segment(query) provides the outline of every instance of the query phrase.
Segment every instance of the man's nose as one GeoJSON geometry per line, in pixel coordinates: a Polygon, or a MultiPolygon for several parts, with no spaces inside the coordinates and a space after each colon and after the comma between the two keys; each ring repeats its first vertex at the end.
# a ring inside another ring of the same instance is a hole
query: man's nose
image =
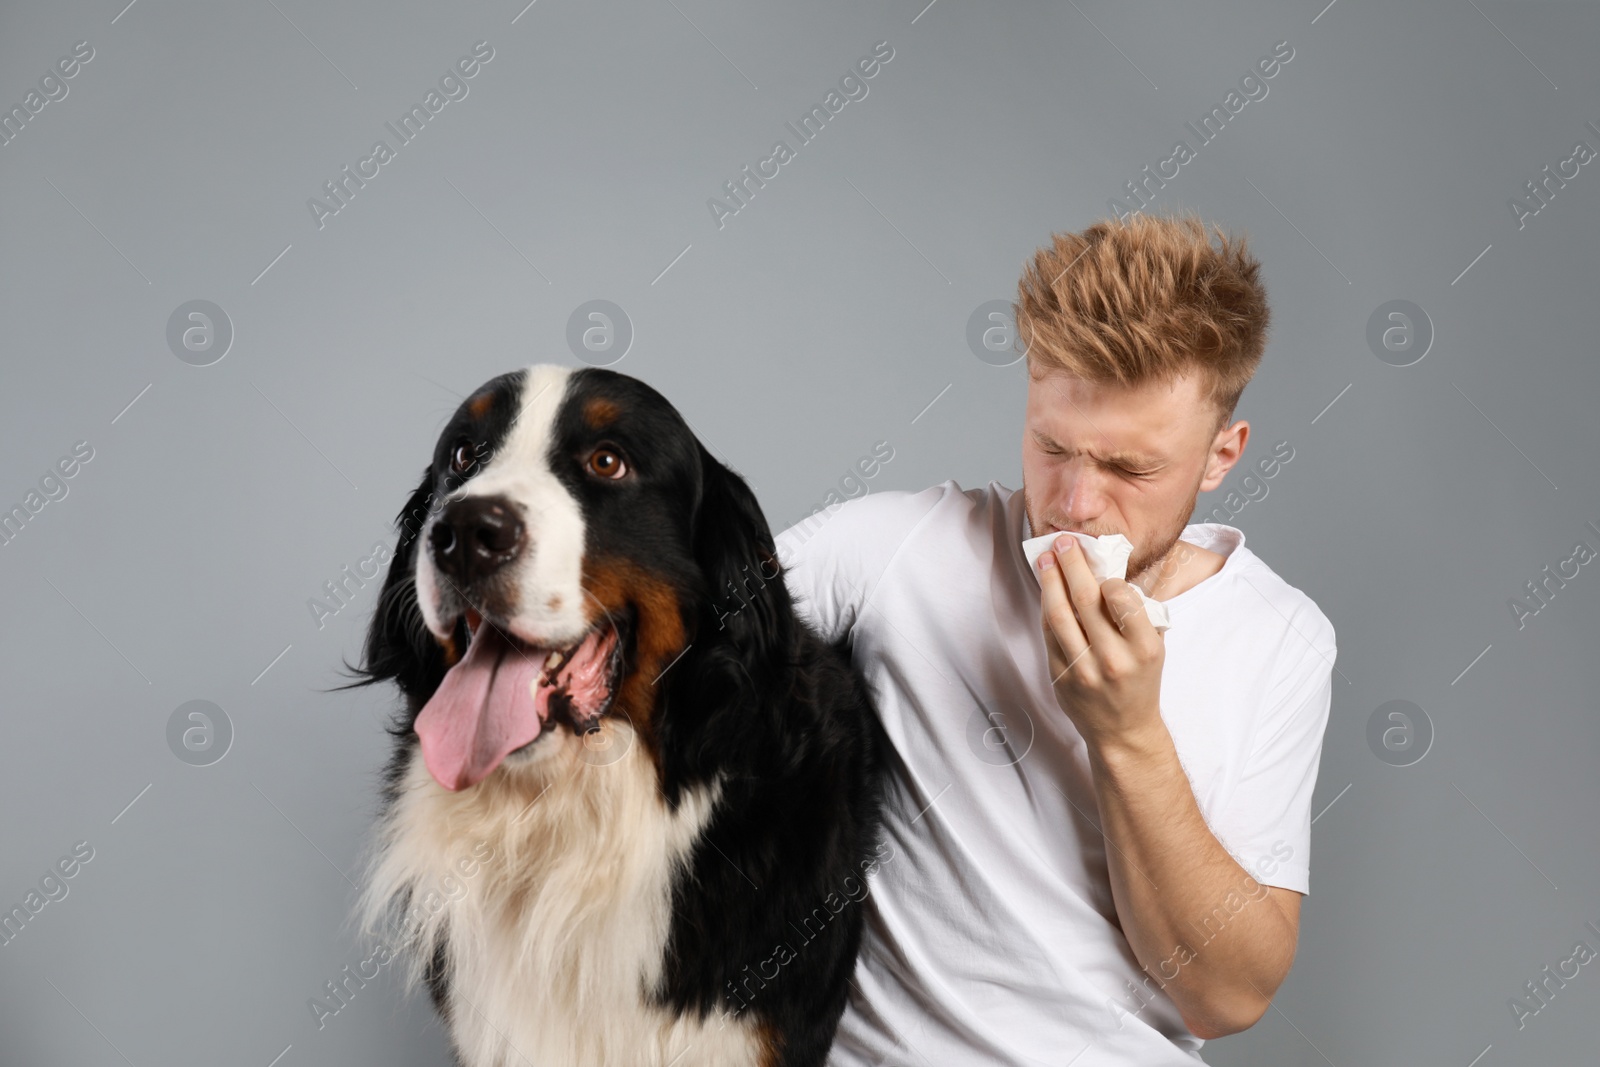
{"type": "Polygon", "coordinates": [[[1061,504],[1062,518],[1076,530],[1098,518],[1104,509],[1105,498],[1096,482],[1096,474],[1081,469],[1065,472],[1061,486],[1061,504]]]}
{"type": "Polygon", "coordinates": [[[514,507],[504,497],[480,496],[456,501],[447,506],[433,526],[429,547],[433,560],[440,570],[458,582],[465,584],[490,576],[520,554],[525,540],[525,528],[514,507]]]}

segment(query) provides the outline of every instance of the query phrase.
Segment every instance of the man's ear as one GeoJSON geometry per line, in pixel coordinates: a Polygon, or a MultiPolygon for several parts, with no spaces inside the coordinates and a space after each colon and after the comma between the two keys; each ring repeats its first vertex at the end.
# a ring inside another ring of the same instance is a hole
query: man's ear
{"type": "Polygon", "coordinates": [[[1219,429],[1213,437],[1207,459],[1205,474],[1197,492],[1207,492],[1219,488],[1228,473],[1243,455],[1251,427],[1247,420],[1239,420],[1219,429]]]}
{"type": "Polygon", "coordinates": [[[414,707],[419,708],[433,694],[449,668],[444,651],[424,623],[415,586],[415,562],[422,531],[434,502],[432,470],[428,470],[395,521],[399,536],[367,633],[361,666],[351,669],[360,678],[352,686],[368,685],[393,679],[414,707]]]}

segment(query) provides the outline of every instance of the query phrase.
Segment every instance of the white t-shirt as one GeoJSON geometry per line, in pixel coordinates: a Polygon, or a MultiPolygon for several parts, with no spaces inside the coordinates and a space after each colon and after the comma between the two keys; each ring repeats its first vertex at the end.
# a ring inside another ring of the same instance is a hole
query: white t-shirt
{"type": "MultiPolygon", "coordinates": [[[[831,641],[850,634],[853,656],[871,684],[892,750],[883,859],[870,879],[863,946],[828,1067],[1050,1064],[1055,1067],[1157,1067],[1200,1062],[1200,1046],[1156,978],[1142,969],[1116,918],[1097,803],[1084,742],[1053,696],[1040,619],[1041,593],[1019,546],[1031,534],[1020,493],[997,484],[967,491],[949,480],[920,492],[885,491],[845,502],[784,529],[776,543],[798,611],[831,641]]],[[[1187,525],[1181,539],[1227,556],[1220,571],[1170,599],[1160,709],[1209,829],[1240,864],[1261,883],[1307,892],[1311,800],[1331,698],[1335,630],[1310,598],[1277,576],[1229,525],[1187,525]]],[[[1258,886],[1216,912],[1212,935],[1242,908],[1266,906],[1258,886]]]]}

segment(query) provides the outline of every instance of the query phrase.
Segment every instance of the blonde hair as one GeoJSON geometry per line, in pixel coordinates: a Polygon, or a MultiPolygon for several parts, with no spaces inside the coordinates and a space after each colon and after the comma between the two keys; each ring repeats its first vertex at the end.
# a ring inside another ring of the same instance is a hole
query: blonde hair
{"type": "Polygon", "coordinates": [[[1134,386],[1157,381],[1168,382],[1188,370],[1199,373],[1202,396],[1218,410],[1218,429],[1226,425],[1262,358],[1270,316],[1258,261],[1249,254],[1243,236],[1233,241],[1213,226],[1221,247],[1213,247],[1203,223],[1193,215],[1166,217],[1138,213],[1122,221],[1104,220],[1078,233],[1060,233],[1024,267],[1014,307],[1019,338],[1025,344],[1030,374],[1056,371],[1097,382],[1134,386]]]}

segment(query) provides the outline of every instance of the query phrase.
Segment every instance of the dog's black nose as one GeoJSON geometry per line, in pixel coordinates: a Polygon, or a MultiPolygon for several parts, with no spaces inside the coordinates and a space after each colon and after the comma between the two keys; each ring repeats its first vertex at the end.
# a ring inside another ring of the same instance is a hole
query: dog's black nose
{"type": "Polygon", "coordinates": [[[494,573],[519,554],[524,538],[524,527],[511,504],[499,497],[471,497],[449,504],[435,523],[430,535],[430,546],[434,563],[447,575],[461,583],[466,584],[494,573]]]}

